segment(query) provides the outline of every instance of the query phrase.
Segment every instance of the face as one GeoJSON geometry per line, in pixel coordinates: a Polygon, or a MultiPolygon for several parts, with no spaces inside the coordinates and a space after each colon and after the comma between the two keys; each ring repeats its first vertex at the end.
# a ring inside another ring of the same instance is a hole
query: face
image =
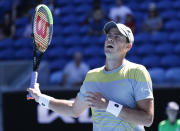
{"type": "Polygon", "coordinates": [[[156,11],[154,10],[150,10],[149,13],[150,18],[151,17],[155,17],[156,15],[156,11]]]}
{"type": "Polygon", "coordinates": [[[6,13],[4,17],[4,20],[6,24],[10,22],[10,14],[6,13]]]}
{"type": "Polygon", "coordinates": [[[167,112],[168,120],[171,122],[169,123],[174,123],[176,121],[177,115],[178,112],[176,110],[168,109],[167,108],[166,114],[167,112]]]}
{"type": "Polygon", "coordinates": [[[76,64],[80,64],[81,60],[81,56],[82,57],[80,52],[76,52],[74,55],[74,60],[76,64]]]}
{"type": "Polygon", "coordinates": [[[101,20],[103,16],[102,12],[100,11],[102,10],[96,10],[93,15],[94,19],[97,21],[101,20]]]}
{"type": "Polygon", "coordinates": [[[132,46],[132,45],[127,43],[127,41],[126,37],[121,34],[117,28],[111,28],[109,32],[108,33],[107,35],[106,33],[106,39],[104,47],[104,49],[106,57],[116,58],[118,57],[125,56],[128,51],[129,51],[132,46]]]}
{"type": "Polygon", "coordinates": [[[116,2],[117,6],[121,6],[122,4],[122,0],[116,0],[116,2]]]}
{"type": "Polygon", "coordinates": [[[127,23],[132,21],[132,15],[130,14],[129,13],[126,17],[126,21],[127,23]]]}

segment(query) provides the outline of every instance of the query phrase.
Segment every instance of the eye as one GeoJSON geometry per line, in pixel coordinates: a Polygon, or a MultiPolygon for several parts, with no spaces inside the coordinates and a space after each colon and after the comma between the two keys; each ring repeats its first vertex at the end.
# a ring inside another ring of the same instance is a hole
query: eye
{"type": "Polygon", "coordinates": [[[114,37],[115,39],[119,39],[121,37],[119,35],[115,35],[114,37]]]}

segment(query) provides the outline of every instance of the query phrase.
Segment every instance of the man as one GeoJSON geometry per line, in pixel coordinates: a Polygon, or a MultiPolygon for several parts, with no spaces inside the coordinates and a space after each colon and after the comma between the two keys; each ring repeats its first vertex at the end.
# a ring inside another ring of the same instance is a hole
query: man
{"type": "Polygon", "coordinates": [[[66,86],[66,87],[79,86],[82,84],[87,72],[88,72],[89,68],[86,64],[82,62],[82,54],[79,52],[75,52],[74,55],[74,60],[66,65],[64,70],[63,75],[62,84],[66,86]]]}
{"type": "Polygon", "coordinates": [[[144,32],[153,33],[159,32],[162,28],[163,27],[163,23],[162,18],[158,15],[158,11],[155,3],[150,3],[149,6],[148,10],[148,14],[147,18],[144,19],[143,25],[142,27],[144,32]]]}
{"type": "Polygon", "coordinates": [[[102,29],[104,25],[106,22],[105,23],[105,18],[102,10],[100,9],[96,9],[93,13],[92,18],[89,22],[89,32],[88,30],[89,35],[99,36],[103,34],[103,30],[102,29]]]}
{"type": "Polygon", "coordinates": [[[152,125],[154,114],[154,106],[151,80],[149,74],[144,66],[129,62],[125,58],[127,52],[131,49],[134,39],[131,29],[122,24],[117,24],[112,21],[105,25],[104,30],[107,36],[104,47],[106,58],[105,66],[96,69],[90,70],[87,74],[82,86],[74,102],[69,101],[65,100],[59,100],[40,93],[40,91],[37,84],[34,89],[29,88],[28,90],[32,95],[36,101],[48,108],[61,114],[67,115],[69,116],[78,117],[80,114],[82,112],[89,107],[91,107],[92,111],[93,127],[93,131],[131,131],[144,131],[144,126],[148,127],[152,125]]]}
{"type": "Polygon", "coordinates": [[[173,102],[169,102],[166,108],[166,113],[168,117],[168,120],[164,120],[161,122],[160,123],[158,127],[158,131],[180,131],[180,120],[177,120],[177,116],[179,109],[179,105],[175,102],[171,101],[173,102]]]}
{"type": "Polygon", "coordinates": [[[123,1],[121,0],[116,0],[116,6],[111,8],[109,13],[109,17],[110,19],[115,21],[118,22],[123,23],[124,25],[126,17],[129,13],[130,14],[132,15],[132,11],[127,6],[123,5],[123,1]]]}

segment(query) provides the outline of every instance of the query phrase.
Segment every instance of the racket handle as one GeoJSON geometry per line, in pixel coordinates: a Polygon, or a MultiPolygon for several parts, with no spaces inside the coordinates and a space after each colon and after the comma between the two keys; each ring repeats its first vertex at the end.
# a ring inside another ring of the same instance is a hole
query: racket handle
{"type": "Polygon", "coordinates": [[[37,84],[38,72],[33,72],[31,78],[31,82],[30,87],[33,88],[35,84],[36,82],[37,84]]]}
{"type": "MultiPolygon", "coordinates": [[[[34,87],[37,82],[38,74],[38,72],[33,72],[31,77],[31,81],[30,88],[34,88],[34,87]]],[[[29,98],[27,99],[35,99],[31,96],[30,92],[27,97],[29,98]]]]}

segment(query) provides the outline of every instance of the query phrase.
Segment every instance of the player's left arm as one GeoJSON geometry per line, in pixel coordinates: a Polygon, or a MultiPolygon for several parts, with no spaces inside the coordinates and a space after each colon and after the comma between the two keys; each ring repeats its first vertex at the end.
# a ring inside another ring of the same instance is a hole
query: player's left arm
{"type": "MultiPolygon", "coordinates": [[[[134,109],[127,107],[123,106],[120,112],[118,117],[119,117],[125,121],[137,125],[135,124],[142,125],[148,127],[152,124],[154,116],[154,100],[152,99],[145,99],[143,100],[137,101],[137,105],[136,109],[134,109]]],[[[89,94],[86,96],[86,100],[89,104],[89,106],[98,109],[107,110],[107,105],[108,107],[109,100],[106,99],[102,94],[98,93],[86,92],[89,94]]]]}
{"type": "Polygon", "coordinates": [[[141,66],[136,69],[134,80],[135,79],[136,80],[136,84],[134,86],[134,95],[136,102],[136,109],[134,109],[128,108],[123,106],[123,107],[119,115],[122,119],[128,122],[136,124],[143,125],[147,127],[151,126],[153,121],[154,115],[154,101],[152,88],[152,84],[150,76],[148,72],[144,66],[141,66]]]}
{"type": "Polygon", "coordinates": [[[138,101],[137,102],[137,107],[136,109],[132,109],[127,107],[123,107],[119,115],[119,117],[125,121],[136,124],[143,125],[147,127],[150,127],[152,125],[154,117],[154,100],[152,99],[146,99],[138,101]]]}

